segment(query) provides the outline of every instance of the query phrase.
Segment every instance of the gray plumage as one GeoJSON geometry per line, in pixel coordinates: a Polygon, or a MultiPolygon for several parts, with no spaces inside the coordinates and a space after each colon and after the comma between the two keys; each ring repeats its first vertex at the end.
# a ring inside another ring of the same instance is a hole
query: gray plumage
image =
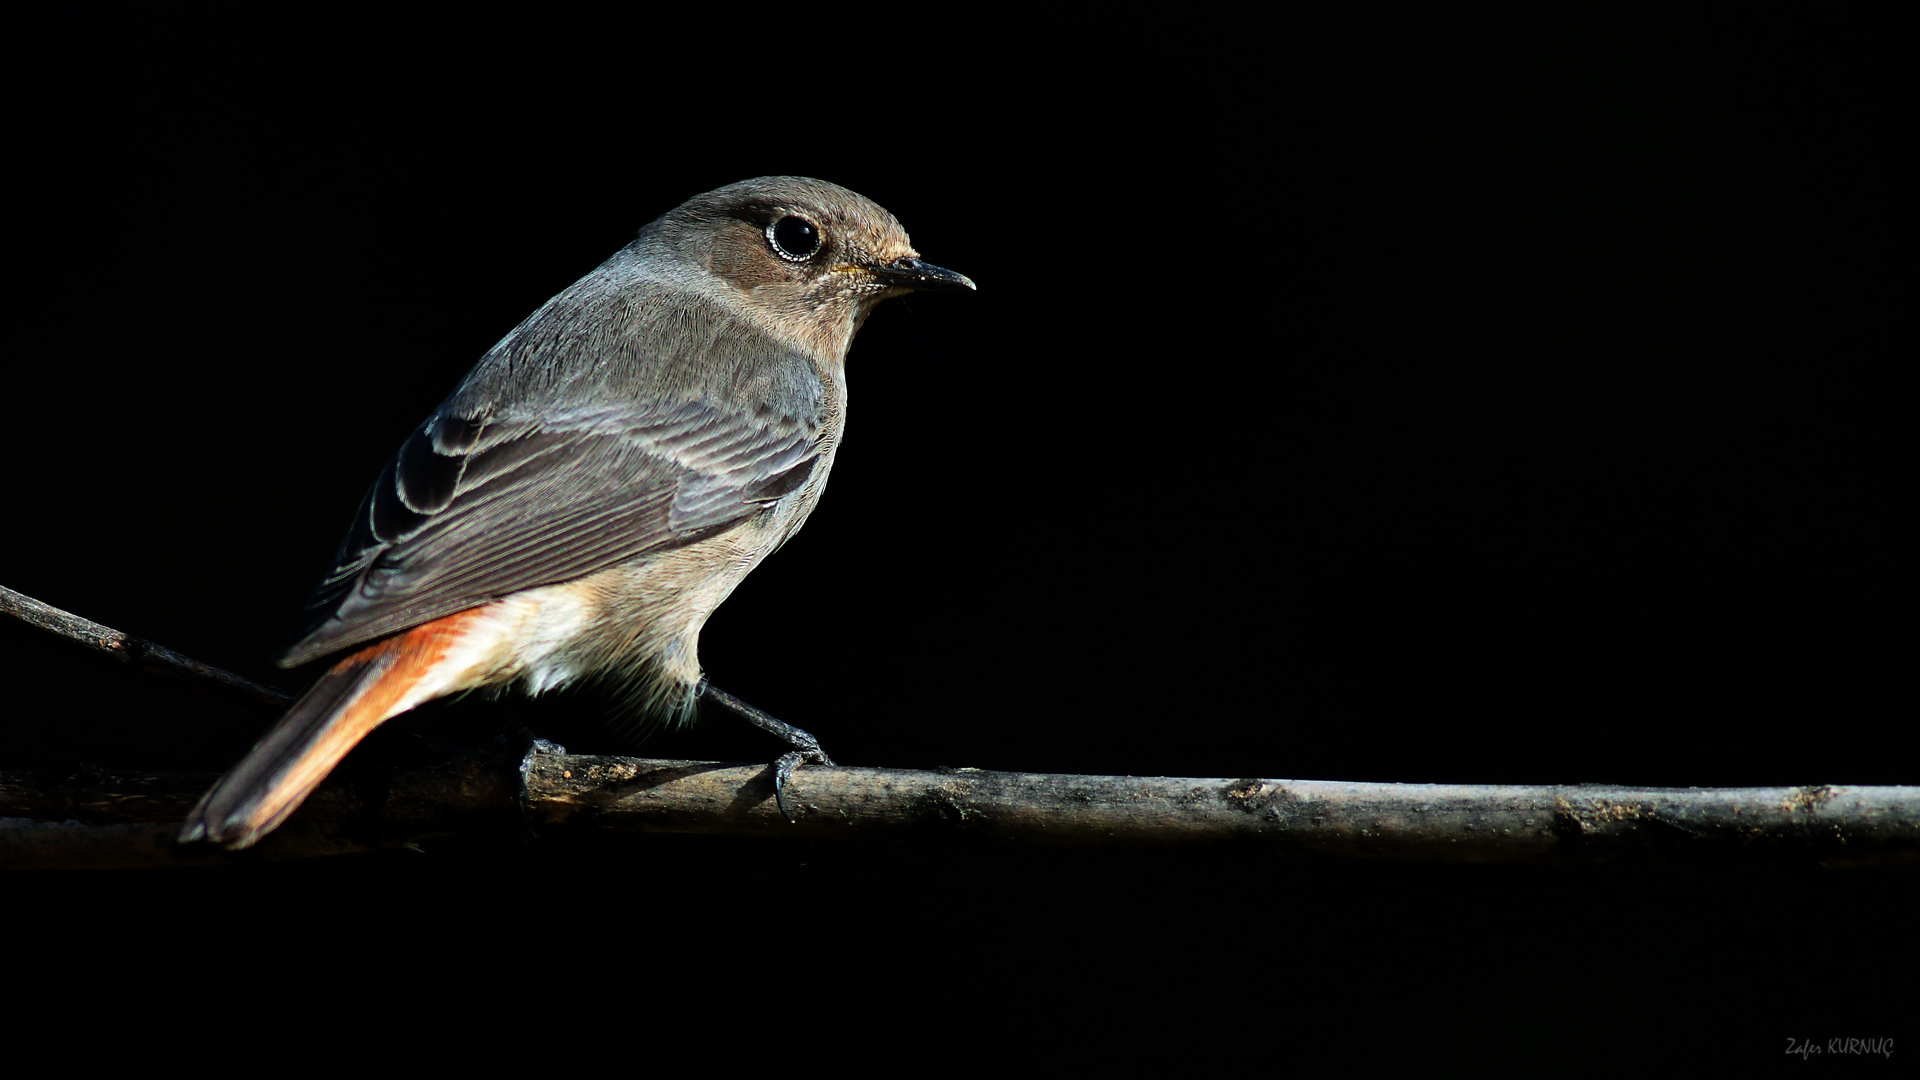
{"type": "Polygon", "coordinates": [[[702,691],[794,747],[774,763],[775,800],[796,765],[831,763],[815,738],[705,684],[696,653],[705,620],[755,566],[802,527],[827,481],[845,418],[847,345],[877,302],[912,289],[973,289],[966,277],[920,262],[898,221],[862,196],[816,180],[770,176],[700,195],[648,225],[630,245],[537,310],[496,345],[405,443],[374,484],[279,662],[286,667],[349,649],[189,814],[179,838],[245,848],[282,823],[360,739],[391,716],[448,693],[516,684],[534,692],[597,676],[627,685],[646,719],[685,717],[702,691]]]}
{"type": "Polygon", "coordinates": [[[771,176],[699,196],[647,226],[631,244],[532,314],[497,344],[404,445],[376,482],[278,662],[289,667],[526,589],[565,582],[696,543],[763,514],[781,519],[772,547],[799,531],[825,483],[845,418],[844,355],[854,332],[877,301],[912,287],[973,287],[964,278],[918,263],[897,220],[863,197],[822,181],[771,176]],[[783,257],[767,232],[788,215],[818,225],[821,246],[804,262],[783,257]]]}

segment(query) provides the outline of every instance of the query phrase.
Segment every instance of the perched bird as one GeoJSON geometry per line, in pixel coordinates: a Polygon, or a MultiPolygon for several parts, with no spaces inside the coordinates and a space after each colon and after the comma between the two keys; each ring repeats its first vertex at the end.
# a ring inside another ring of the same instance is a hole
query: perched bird
{"type": "Polygon", "coordinates": [[[798,177],[760,177],[697,196],[651,223],[610,259],[538,309],[492,348],[401,447],[368,494],[278,663],[288,667],[344,653],[191,812],[178,838],[245,848],[284,821],[353,746],[383,721],[429,700],[474,688],[516,685],[534,694],[596,676],[621,682],[649,717],[683,721],[703,695],[788,739],[794,749],[775,763],[776,795],[798,763],[830,763],[815,740],[706,684],[696,652],[707,618],[757,564],[801,529],[826,484],[845,423],[845,358],[852,337],[879,301],[914,290],[973,290],[969,278],[921,261],[899,223],[873,201],[830,183],[798,177]]]}

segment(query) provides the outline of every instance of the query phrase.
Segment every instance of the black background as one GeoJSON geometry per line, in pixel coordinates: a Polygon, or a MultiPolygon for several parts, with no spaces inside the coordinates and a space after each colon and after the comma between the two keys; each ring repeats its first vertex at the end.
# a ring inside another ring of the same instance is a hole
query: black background
{"type": "MultiPolygon", "coordinates": [[[[1891,430],[1879,412],[1900,363],[1889,337],[1892,112],[1881,28],[1793,7],[1714,5],[1637,12],[1060,21],[737,19],[714,25],[285,26],[74,21],[22,39],[34,65],[14,111],[15,240],[6,401],[5,585],[212,663],[296,689],[266,663],[384,459],[496,338],[683,198],[747,176],[783,172],[832,179],[892,209],[926,258],[974,277],[978,295],[913,297],[880,310],[851,351],[849,428],[829,492],[803,534],[757,572],[707,625],[701,657],[715,683],[814,733],[845,764],[1197,776],[1706,785],[1913,783],[1898,698],[1891,430]]],[[[664,840],[654,847],[506,846],[225,875],[249,914],[218,908],[196,933],[319,934],[301,900],[331,891],[439,896],[475,879],[514,902],[459,907],[507,940],[577,919],[571,943],[725,942],[762,949],[780,998],[846,973],[847,956],[950,992],[956,963],[1071,1047],[1115,1019],[1142,1019],[1113,1044],[1375,1053],[1693,1052],[1763,1061],[1791,1036],[1892,1035],[1878,1008],[1835,992],[1913,959],[1905,872],[1360,868],[978,853],[857,853],[664,840]],[[1755,985],[1811,979],[1822,995],[1761,995],[1755,985]],[[1473,1037],[1410,1036],[1428,1020],[1473,1037]]],[[[224,769],[260,724],[197,702],[161,707],[143,686],[9,630],[7,764],[224,769]]],[[[475,741],[522,724],[577,751],[628,752],[604,725],[602,697],[433,706],[398,726],[475,741]]],[[[720,717],[645,744],[658,756],[760,761],[778,748],[720,717]]],[[[131,882],[160,914],[196,907],[214,888],[131,882]]],[[[339,939],[387,942],[379,899],[339,939]]],[[[405,926],[444,927],[453,914],[408,908],[405,926]]]]}

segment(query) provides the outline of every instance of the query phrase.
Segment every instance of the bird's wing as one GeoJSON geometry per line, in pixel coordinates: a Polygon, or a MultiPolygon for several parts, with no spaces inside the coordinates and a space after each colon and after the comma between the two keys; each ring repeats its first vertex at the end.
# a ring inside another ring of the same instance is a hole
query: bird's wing
{"type": "Polygon", "coordinates": [[[647,553],[675,548],[712,534],[771,504],[806,482],[821,454],[819,418],[746,410],[686,399],[556,416],[460,415],[451,403],[413,432],[363,501],[331,570],[318,587],[279,663],[290,666],[527,588],[570,580],[647,553]]]}

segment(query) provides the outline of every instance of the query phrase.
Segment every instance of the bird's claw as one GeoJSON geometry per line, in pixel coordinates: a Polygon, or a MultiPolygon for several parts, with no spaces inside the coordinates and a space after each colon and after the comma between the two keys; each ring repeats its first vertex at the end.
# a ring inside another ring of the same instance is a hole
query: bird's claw
{"type": "Polygon", "coordinates": [[[795,768],[803,764],[816,764],[831,767],[835,764],[826,754],[815,737],[802,729],[789,725],[713,686],[704,677],[695,685],[696,696],[712,700],[745,719],[750,723],[786,741],[793,748],[772,763],[774,793],[777,807],[790,824],[795,818],[784,796],[784,790],[795,768]]]}
{"type": "Polygon", "coordinates": [[[815,764],[831,767],[835,764],[816,744],[809,749],[796,749],[784,754],[773,763],[773,787],[777,807],[789,823],[794,823],[796,819],[785,798],[785,787],[791,779],[794,769],[803,764],[815,764]]]}

